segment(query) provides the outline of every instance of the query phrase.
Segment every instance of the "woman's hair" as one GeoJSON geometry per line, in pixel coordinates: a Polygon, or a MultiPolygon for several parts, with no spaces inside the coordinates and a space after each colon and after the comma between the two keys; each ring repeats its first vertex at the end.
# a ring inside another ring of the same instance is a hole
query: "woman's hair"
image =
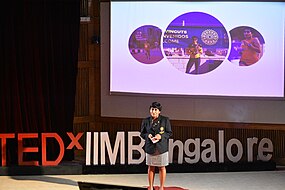
{"type": "Polygon", "coordinates": [[[152,102],[152,105],[151,103],[150,108],[156,108],[160,110],[161,112],[162,107],[160,103],[158,102],[152,102]]]}

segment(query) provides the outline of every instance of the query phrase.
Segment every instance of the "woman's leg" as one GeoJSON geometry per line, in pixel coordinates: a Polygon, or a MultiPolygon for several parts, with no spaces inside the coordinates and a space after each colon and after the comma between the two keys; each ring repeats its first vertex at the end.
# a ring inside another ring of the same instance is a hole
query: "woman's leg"
{"type": "Polygon", "coordinates": [[[159,167],[159,171],[160,181],[160,190],[164,190],[164,185],[166,177],[166,168],[164,165],[163,167],[159,167]]]}
{"type": "Polygon", "coordinates": [[[149,188],[151,190],[153,190],[154,179],[155,175],[155,166],[148,166],[148,174],[149,188]]]}

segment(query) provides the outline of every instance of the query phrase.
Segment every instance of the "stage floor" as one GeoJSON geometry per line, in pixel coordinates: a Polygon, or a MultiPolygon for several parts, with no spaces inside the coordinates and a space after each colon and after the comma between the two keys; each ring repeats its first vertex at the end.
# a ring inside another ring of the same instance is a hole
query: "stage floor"
{"type": "MultiPolygon", "coordinates": [[[[265,171],[233,172],[219,172],[197,173],[168,173],[165,186],[167,187],[174,186],[192,190],[270,190],[284,190],[285,186],[285,169],[278,169],[275,171],[265,171]]],[[[10,176],[0,176],[0,189],[11,190],[79,190],[77,182],[79,181],[83,182],[108,184],[119,185],[126,185],[130,186],[143,187],[147,186],[147,174],[107,174],[101,175],[48,175],[10,176]]],[[[155,185],[158,186],[159,184],[158,174],[156,174],[155,185]]]]}

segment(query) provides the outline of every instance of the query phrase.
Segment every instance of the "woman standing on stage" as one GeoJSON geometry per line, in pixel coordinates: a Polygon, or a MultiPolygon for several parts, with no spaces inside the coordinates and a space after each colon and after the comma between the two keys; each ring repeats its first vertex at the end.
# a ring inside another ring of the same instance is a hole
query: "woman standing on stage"
{"type": "Polygon", "coordinates": [[[140,135],[145,141],[146,163],[148,166],[148,176],[149,186],[150,190],[153,190],[155,173],[155,168],[158,167],[159,169],[160,186],[160,190],[163,190],[166,177],[166,167],[169,163],[168,156],[169,138],[172,134],[171,126],[169,118],[161,115],[160,114],[162,108],[161,104],[157,102],[153,102],[150,106],[150,116],[144,119],[143,120],[141,126],[141,131],[140,135]]]}

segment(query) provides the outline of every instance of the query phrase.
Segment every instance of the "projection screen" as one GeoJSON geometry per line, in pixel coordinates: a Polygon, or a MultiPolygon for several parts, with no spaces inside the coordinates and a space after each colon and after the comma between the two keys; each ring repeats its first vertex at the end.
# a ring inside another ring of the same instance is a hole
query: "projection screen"
{"type": "Polygon", "coordinates": [[[285,3],[281,2],[206,2],[136,1],[111,1],[110,14],[110,94],[127,94],[187,96],[259,97],[264,98],[284,98],[284,17],[285,3]],[[198,45],[194,47],[191,45],[193,36],[198,39],[198,45]],[[193,55],[199,47],[201,51],[199,56],[193,55]],[[194,61],[199,59],[199,63],[194,61]]]}

